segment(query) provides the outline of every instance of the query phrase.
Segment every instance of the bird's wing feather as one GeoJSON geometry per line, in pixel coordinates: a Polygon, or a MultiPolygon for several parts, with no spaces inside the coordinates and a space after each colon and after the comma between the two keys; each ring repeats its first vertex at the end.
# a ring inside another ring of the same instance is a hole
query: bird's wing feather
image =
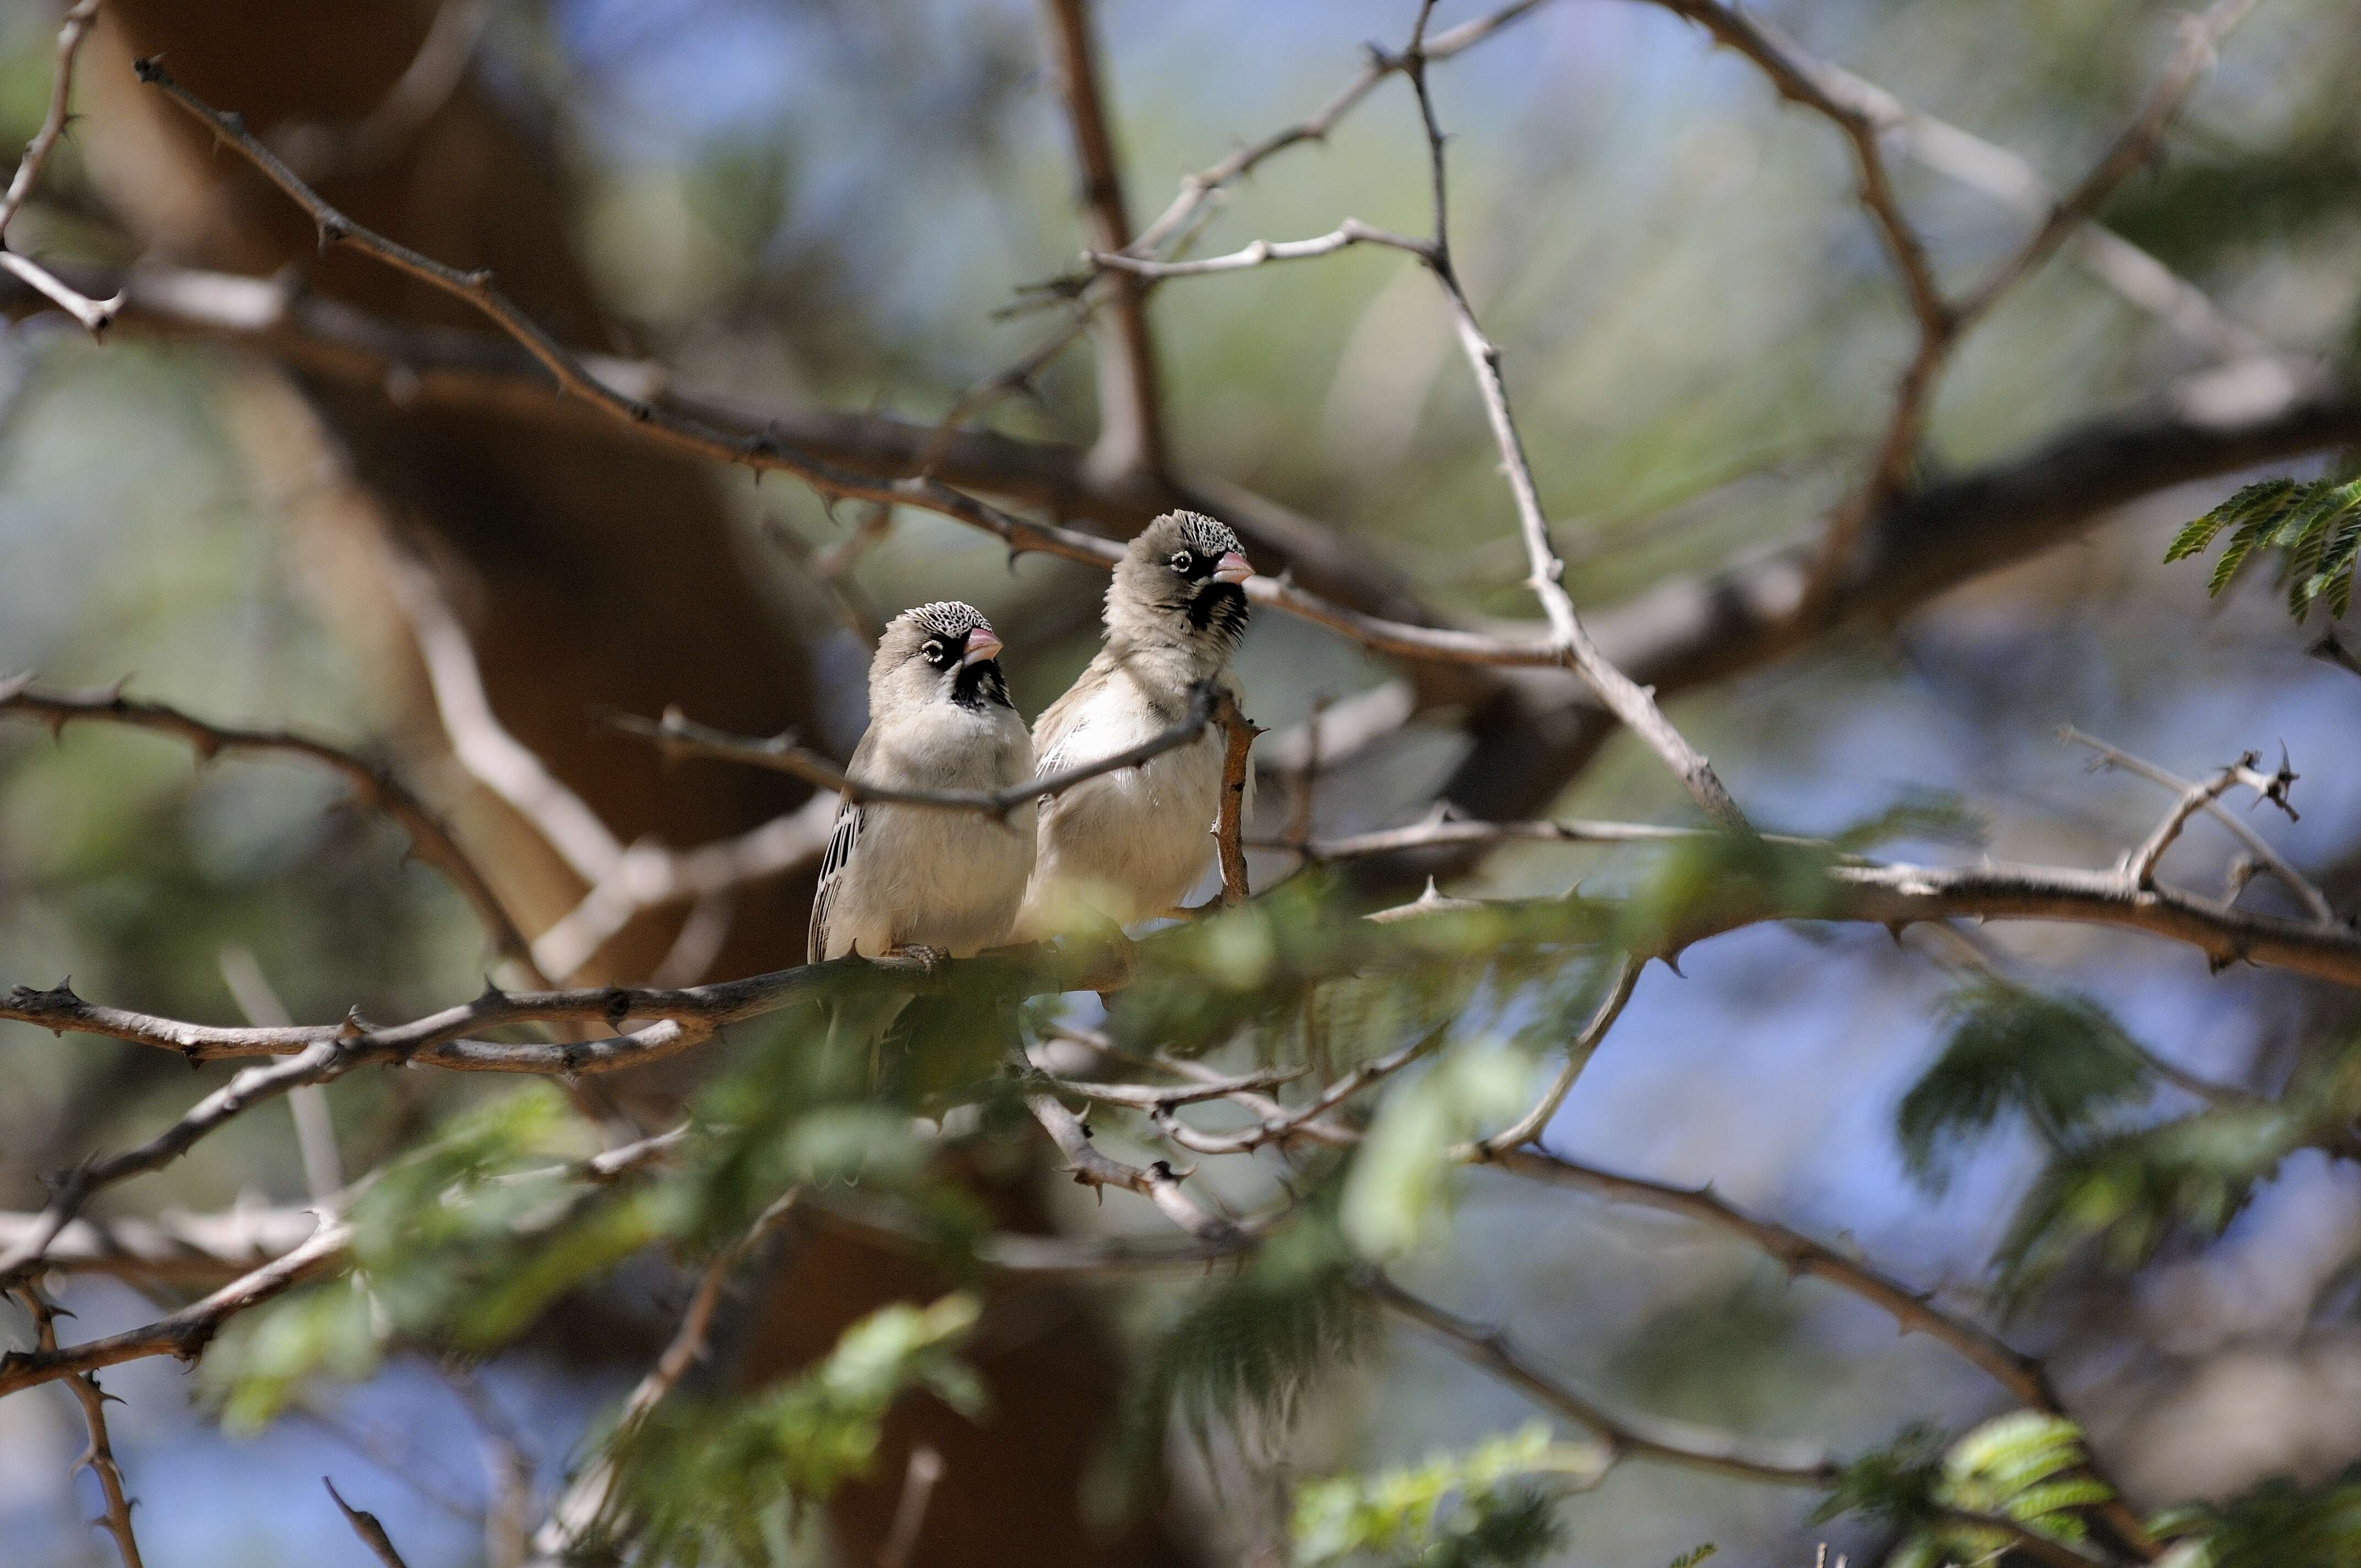
{"type": "MultiPolygon", "coordinates": [[[[862,806],[848,796],[840,805],[823,856],[818,885],[815,892],[807,943],[807,962],[820,962],[827,957],[828,924],[833,904],[841,891],[864,824],[862,806]]],[[[847,763],[847,772],[852,777],[864,779],[873,775],[880,727],[873,720],[847,763]]]]}
{"type": "Polygon", "coordinates": [[[1083,761],[1074,742],[1084,728],[1085,704],[1101,684],[1091,679],[1096,664],[1044,711],[1035,724],[1032,739],[1035,754],[1035,776],[1049,776],[1083,761]]]}
{"type": "Polygon", "coordinates": [[[830,910],[855,850],[862,828],[862,809],[859,804],[848,798],[840,806],[822,860],[819,877],[813,902],[807,946],[807,961],[817,963],[825,959],[828,942],[828,923],[830,910]]]}

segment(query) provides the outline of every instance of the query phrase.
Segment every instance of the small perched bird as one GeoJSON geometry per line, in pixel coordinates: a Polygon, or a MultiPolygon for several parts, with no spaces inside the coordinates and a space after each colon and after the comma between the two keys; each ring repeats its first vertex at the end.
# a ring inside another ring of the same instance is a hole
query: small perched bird
{"type": "MultiPolygon", "coordinates": [[[[846,799],[835,817],[812,910],[807,957],[814,962],[845,956],[966,956],[1009,940],[1036,854],[1036,807],[1028,801],[1004,818],[937,808],[846,799]]],[[[970,604],[944,600],[904,611],[885,628],[869,674],[870,725],[848,764],[850,777],[866,784],[918,791],[1005,789],[1033,777],[1033,749],[995,658],[1003,646],[985,618],[970,604]]]]}
{"type": "MultiPolygon", "coordinates": [[[[1253,571],[1230,528],[1203,514],[1176,510],[1159,518],[1134,539],[1115,569],[1105,602],[1106,641],[1079,678],[1036,722],[1033,740],[1044,775],[1115,754],[1166,732],[1190,717],[1195,689],[1208,681],[1239,697],[1231,660],[1250,614],[1244,586],[1253,571]]],[[[1216,852],[1211,831],[1218,814],[1224,746],[1219,729],[1210,726],[1199,739],[1137,766],[1101,775],[1042,802],[1038,859],[1018,927],[1023,935],[1037,938],[1097,916],[1122,925],[1171,911],[1203,874],[1216,852]]]]}

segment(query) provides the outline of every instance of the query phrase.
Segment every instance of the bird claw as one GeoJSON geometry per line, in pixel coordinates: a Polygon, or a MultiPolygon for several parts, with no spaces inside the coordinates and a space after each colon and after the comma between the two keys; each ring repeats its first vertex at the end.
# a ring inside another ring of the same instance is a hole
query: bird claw
{"type": "Polygon", "coordinates": [[[897,946],[888,948],[881,957],[906,960],[915,963],[923,974],[932,975],[950,957],[948,949],[916,944],[897,946]]]}

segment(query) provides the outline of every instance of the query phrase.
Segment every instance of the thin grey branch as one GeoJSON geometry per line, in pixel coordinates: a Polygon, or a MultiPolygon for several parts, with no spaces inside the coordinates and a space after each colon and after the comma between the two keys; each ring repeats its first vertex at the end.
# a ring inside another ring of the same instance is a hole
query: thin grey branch
{"type": "Polygon", "coordinates": [[[433,812],[389,769],[338,748],[287,730],[224,726],[199,718],[166,704],[124,698],[120,685],[100,693],[74,694],[35,691],[30,674],[0,680],[0,717],[39,721],[58,736],[70,722],[97,721],[151,730],[178,738],[192,747],[199,764],[225,752],[296,756],[344,776],[358,806],[383,813],[407,834],[415,855],[443,873],[465,898],[502,957],[519,963],[536,982],[544,978],[533,967],[530,947],[485,878],[433,812]]]}

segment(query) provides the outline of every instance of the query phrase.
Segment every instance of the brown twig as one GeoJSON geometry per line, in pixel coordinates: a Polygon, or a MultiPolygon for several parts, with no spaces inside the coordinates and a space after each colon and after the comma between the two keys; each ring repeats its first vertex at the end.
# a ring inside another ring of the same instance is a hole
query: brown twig
{"type": "Polygon", "coordinates": [[[374,1514],[356,1508],[338,1493],[330,1478],[323,1475],[323,1484],[355,1533],[378,1559],[383,1568],[408,1568],[381,1523],[374,1514]]]}
{"type": "Polygon", "coordinates": [[[518,963],[538,981],[543,978],[533,965],[531,948],[487,881],[428,807],[389,770],[355,754],[290,731],[216,725],[165,704],[123,697],[120,685],[101,693],[77,694],[35,692],[28,674],[0,681],[0,715],[42,722],[56,735],[72,721],[99,721],[169,734],[189,744],[201,763],[226,751],[296,756],[342,774],[359,806],[383,813],[408,835],[414,854],[444,874],[467,901],[501,956],[518,963]]]}
{"type": "MultiPolygon", "coordinates": [[[[1512,1174],[1695,1220],[1736,1235],[1765,1253],[1793,1275],[1809,1275],[1852,1294],[1888,1314],[1904,1333],[1919,1332],[1946,1345],[2029,1408],[2073,1420],[2041,1359],[2015,1349],[1977,1323],[1936,1308],[1930,1296],[1792,1228],[1748,1214],[1718,1196],[1709,1186],[1690,1188],[1625,1175],[1529,1146],[1487,1156],[1488,1161],[1512,1174]]],[[[2113,1497],[2095,1510],[2127,1546],[2152,1557],[2155,1545],[2135,1513],[2113,1497]]],[[[2090,1469],[2114,1494],[2114,1485],[2093,1463],[2090,1469]]]]}
{"type": "MultiPolygon", "coordinates": [[[[2009,149],[1901,102],[1884,89],[1822,59],[1813,58],[1766,21],[1755,25],[1831,98],[1868,118],[1881,135],[1898,135],[1904,150],[1929,169],[1973,188],[2037,220],[2047,220],[2063,199],[2029,161],[2009,149]]],[[[2273,356],[2273,345],[2257,332],[2233,318],[2192,283],[2147,252],[2087,215],[2064,244],[2096,280],[2206,351],[2224,360],[2273,356]]]]}
{"type": "Polygon", "coordinates": [[[78,0],[66,10],[59,32],[51,91],[46,113],[0,200],[0,264],[72,316],[94,337],[101,337],[125,302],[121,291],[107,299],[93,299],[67,284],[49,269],[5,247],[6,231],[27,200],[42,170],[62,137],[69,120],[71,82],[76,57],[94,21],[100,0],[78,0]]]}
{"type": "MultiPolygon", "coordinates": [[[[1134,280],[1116,278],[1105,290],[1108,311],[1097,318],[1099,436],[1088,466],[1104,473],[1161,472],[1167,465],[1160,414],[1155,345],[1147,317],[1144,288],[1134,280]]],[[[1118,159],[1103,97],[1097,47],[1087,0],[1043,0],[1051,45],[1051,73],[1067,113],[1082,181],[1081,196],[1093,249],[1118,252],[1133,242],[1118,159]]]]}
{"type": "MultiPolygon", "coordinates": [[[[82,1412],[88,1440],[86,1448],[71,1468],[88,1468],[98,1480],[104,1503],[104,1515],[95,1522],[112,1537],[124,1568],[144,1568],[131,1519],[132,1499],[127,1497],[124,1475],[113,1451],[104,1406],[108,1398],[94,1376],[83,1372],[63,1379],[82,1412]]],[[[60,1310],[49,1299],[38,1281],[33,1281],[16,1291],[36,1329],[36,1351],[46,1355],[59,1353],[55,1323],[60,1310]]]]}
{"type": "Polygon", "coordinates": [[[1213,696],[1213,718],[1222,728],[1224,741],[1221,792],[1214,828],[1222,882],[1220,905],[1233,908],[1249,897],[1248,870],[1242,841],[1250,775],[1250,750],[1260,729],[1246,718],[1233,692],[1219,689],[1213,696]]]}

